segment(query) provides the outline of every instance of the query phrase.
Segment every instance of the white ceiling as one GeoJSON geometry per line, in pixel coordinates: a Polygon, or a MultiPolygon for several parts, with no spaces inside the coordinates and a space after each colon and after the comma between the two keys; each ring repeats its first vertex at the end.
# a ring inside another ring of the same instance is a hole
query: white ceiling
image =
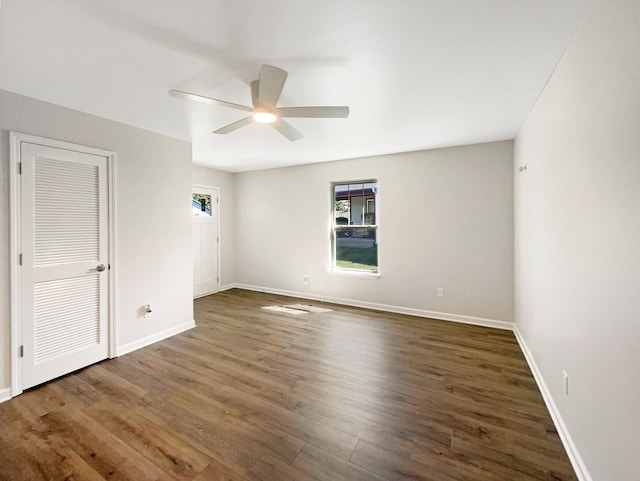
{"type": "Polygon", "coordinates": [[[193,162],[230,171],[240,171],[417,150],[514,138],[583,18],[592,0],[324,0],[315,2],[300,0],[2,0],[0,7],[0,88],[193,142],[193,162]],[[262,63],[273,64],[290,72],[279,106],[314,105],[349,105],[352,111],[347,119],[290,119],[290,123],[304,134],[304,139],[291,143],[267,125],[252,124],[228,135],[215,135],[210,132],[245,116],[245,112],[169,97],[169,89],[179,89],[251,106],[249,83],[257,77],[262,63]]]}

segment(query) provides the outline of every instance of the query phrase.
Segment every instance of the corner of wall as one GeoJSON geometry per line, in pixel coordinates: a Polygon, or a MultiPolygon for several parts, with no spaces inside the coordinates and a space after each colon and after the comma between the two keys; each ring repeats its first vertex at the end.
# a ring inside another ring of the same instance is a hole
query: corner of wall
{"type": "Polygon", "coordinates": [[[514,323],[514,334],[533,375],[548,410],[574,470],[580,481],[593,481],[567,427],[545,381],[540,370],[537,365],[533,356],[527,345],[525,340],[518,327],[517,323],[514,323]]]}

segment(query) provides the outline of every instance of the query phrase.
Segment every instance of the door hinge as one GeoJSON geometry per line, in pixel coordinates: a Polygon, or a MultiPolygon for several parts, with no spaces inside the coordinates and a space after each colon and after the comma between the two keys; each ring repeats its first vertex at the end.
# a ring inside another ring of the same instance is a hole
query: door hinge
{"type": "Polygon", "coordinates": [[[19,265],[22,266],[23,262],[23,254],[21,254],[23,253],[19,254],[19,265]]]}
{"type": "Polygon", "coordinates": [[[24,347],[25,346],[21,345],[19,347],[19,356],[20,358],[24,357],[24,347]]]}
{"type": "Polygon", "coordinates": [[[216,241],[217,239],[217,243],[219,243],[219,237],[217,237],[216,241]]]}
{"type": "Polygon", "coordinates": [[[22,173],[22,162],[19,162],[18,165],[18,174],[21,175],[22,173]]]}

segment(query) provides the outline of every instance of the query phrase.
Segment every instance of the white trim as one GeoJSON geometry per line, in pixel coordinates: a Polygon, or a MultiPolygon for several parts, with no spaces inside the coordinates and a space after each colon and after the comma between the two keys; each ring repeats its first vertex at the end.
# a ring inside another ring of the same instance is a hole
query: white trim
{"type": "Polygon", "coordinates": [[[117,351],[117,355],[120,356],[150,345],[168,338],[186,331],[197,326],[194,320],[188,322],[169,328],[138,340],[119,347],[117,351]]]}
{"type": "Polygon", "coordinates": [[[11,390],[10,388],[0,389],[0,403],[6,402],[12,398],[11,390]]]}
{"type": "Polygon", "coordinates": [[[236,288],[240,288],[238,284],[234,283],[230,283],[222,286],[221,285],[218,292],[220,292],[236,288]]]}
{"type": "Polygon", "coordinates": [[[16,396],[22,393],[22,365],[18,352],[22,337],[20,317],[21,296],[20,289],[21,282],[18,258],[21,247],[21,227],[20,220],[21,202],[20,179],[18,169],[18,162],[20,162],[20,149],[23,142],[101,156],[107,159],[108,204],[109,240],[109,262],[111,266],[108,283],[109,289],[108,309],[109,339],[109,357],[115,357],[116,349],[115,284],[115,267],[116,261],[115,236],[115,153],[107,150],[11,131],[10,136],[10,174],[9,178],[10,198],[10,282],[11,304],[11,350],[10,354],[11,374],[11,396],[16,396]]]}
{"type": "Polygon", "coordinates": [[[116,320],[117,306],[116,302],[117,296],[115,283],[117,266],[117,247],[116,243],[117,235],[117,217],[116,182],[116,154],[112,152],[108,159],[108,191],[109,199],[108,203],[109,227],[109,257],[110,261],[109,268],[109,299],[108,303],[110,327],[109,358],[113,358],[117,356],[118,326],[116,320]]]}
{"type": "Polygon", "coordinates": [[[220,289],[217,290],[212,292],[206,293],[196,296],[193,297],[194,300],[197,299],[204,297],[206,297],[210,295],[217,294],[215,293],[220,292],[220,289]]]}
{"type": "Polygon", "coordinates": [[[10,136],[21,142],[31,143],[35,144],[83,153],[87,153],[93,155],[109,157],[113,155],[113,152],[108,150],[83,145],[64,141],[17,132],[10,132],[10,136]]]}
{"type": "Polygon", "coordinates": [[[514,324],[513,332],[528,364],[544,400],[546,407],[549,412],[576,475],[580,481],[592,481],[592,479],[561,415],[559,410],[537,365],[534,358],[516,324],[514,324]]]}
{"type": "Polygon", "coordinates": [[[22,392],[21,383],[21,360],[17,355],[21,338],[21,324],[19,320],[21,301],[19,285],[21,281],[18,259],[21,244],[20,231],[20,201],[21,195],[18,168],[18,164],[20,157],[20,145],[19,136],[11,132],[10,137],[10,174],[9,178],[10,200],[10,294],[11,298],[10,307],[10,329],[11,345],[10,352],[11,386],[11,396],[17,396],[22,392]]]}
{"type": "Polygon", "coordinates": [[[233,284],[233,287],[248,290],[301,298],[350,306],[403,314],[454,322],[469,324],[505,330],[514,330],[514,324],[510,322],[456,314],[438,312],[398,306],[375,303],[335,297],[316,295],[303,292],[292,291],[240,284],[233,284]]]}
{"type": "Polygon", "coordinates": [[[361,270],[349,269],[344,268],[344,269],[334,267],[334,268],[328,270],[328,274],[331,276],[342,276],[355,278],[374,279],[379,279],[381,276],[380,271],[376,271],[374,272],[361,270]]]}

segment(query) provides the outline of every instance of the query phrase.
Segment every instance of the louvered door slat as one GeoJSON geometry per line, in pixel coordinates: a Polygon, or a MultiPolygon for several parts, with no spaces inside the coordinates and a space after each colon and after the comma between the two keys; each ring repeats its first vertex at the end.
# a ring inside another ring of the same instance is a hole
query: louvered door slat
{"type": "Polygon", "coordinates": [[[61,160],[45,158],[36,158],[34,168],[35,187],[34,208],[35,221],[34,244],[34,267],[58,264],[87,261],[99,261],[100,231],[98,183],[99,169],[97,165],[82,165],[61,160]]]}

